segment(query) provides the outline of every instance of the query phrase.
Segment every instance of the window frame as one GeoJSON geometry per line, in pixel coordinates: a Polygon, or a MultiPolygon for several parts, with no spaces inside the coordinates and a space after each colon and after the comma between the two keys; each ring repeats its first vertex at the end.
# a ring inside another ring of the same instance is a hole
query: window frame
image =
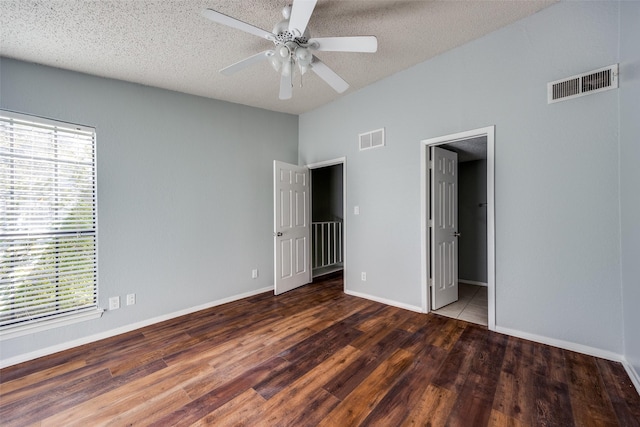
{"type": "MultiPolygon", "coordinates": [[[[47,313],[40,313],[35,316],[23,316],[22,320],[13,323],[0,326],[0,341],[24,335],[101,317],[104,311],[99,306],[98,244],[97,151],[97,135],[94,127],[81,125],[0,109],[0,114],[3,118],[3,122],[10,123],[14,121],[26,122],[27,126],[33,123],[34,127],[47,128],[70,135],[74,132],[89,133],[92,140],[92,198],[93,215],[92,215],[93,229],[91,233],[85,226],[83,230],[68,233],[69,236],[80,239],[93,236],[93,302],[84,307],[80,306],[71,307],[66,311],[60,311],[54,309],[47,313]]],[[[33,228],[19,234],[12,234],[8,232],[1,232],[0,239],[10,242],[34,236],[48,236],[53,239],[57,239],[65,232],[54,228],[44,233],[40,230],[33,231],[33,228]]],[[[56,181],[61,179],[58,173],[58,165],[66,166],[65,161],[59,161],[54,163],[56,171],[52,175],[56,181]]],[[[63,301],[57,295],[53,300],[56,305],[63,301]]],[[[49,193],[54,197],[59,197],[60,193],[55,190],[49,193]]],[[[60,143],[56,135],[56,157],[60,143]]],[[[60,257],[60,249],[55,249],[56,258],[60,257]]],[[[5,156],[11,159],[16,159],[16,156],[5,156]]],[[[15,131],[12,125],[10,133],[15,131]]],[[[58,283],[58,279],[53,279],[58,283]]]]}

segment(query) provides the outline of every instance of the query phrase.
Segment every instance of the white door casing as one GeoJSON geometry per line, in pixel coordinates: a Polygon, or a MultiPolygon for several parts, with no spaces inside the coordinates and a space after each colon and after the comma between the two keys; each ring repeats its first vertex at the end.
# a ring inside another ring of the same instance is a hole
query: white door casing
{"type": "Polygon", "coordinates": [[[432,165],[431,170],[431,211],[432,227],[431,250],[432,280],[432,309],[435,310],[458,300],[458,199],[458,172],[457,153],[433,146],[431,150],[432,165]]]}
{"type": "Polygon", "coordinates": [[[274,160],[274,293],[277,295],[311,282],[310,256],[310,184],[308,168],[289,164],[274,160]]]}
{"type": "Polygon", "coordinates": [[[431,257],[429,217],[430,211],[429,159],[430,147],[481,137],[485,138],[487,149],[487,171],[486,175],[487,189],[487,283],[488,305],[488,330],[496,331],[496,247],[495,242],[496,238],[495,203],[495,144],[496,130],[494,125],[485,127],[421,140],[420,147],[421,160],[420,175],[421,215],[421,258],[422,308],[423,312],[430,312],[432,295],[429,291],[429,279],[431,275],[431,268],[430,263],[431,257]]]}

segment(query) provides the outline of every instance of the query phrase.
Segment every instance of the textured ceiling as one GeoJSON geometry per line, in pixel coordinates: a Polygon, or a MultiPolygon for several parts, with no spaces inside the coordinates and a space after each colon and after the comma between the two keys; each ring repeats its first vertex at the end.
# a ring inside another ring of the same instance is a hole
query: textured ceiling
{"type": "Polygon", "coordinates": [[[459,163],[471,161],[487,159],[487,137],[484,136],[467,139],[445,144],[442,148],[458,153],[458,161],[459,163]]]}
{"type": "Polygon", "coordinates": [[[0,55],[42,64],[283,112],[298,114],[311,110],[374,82],[497,29],[553,4],[557,0],[515,1],[408,1],[366,0],[349,1],[319,0],[309,23],[310,34],[316,37],[362,35],[375,35],[378,39],[378,53],[355,53],[320,52],[316,55],[350,84],[350,89],[342,95],[336,93],[313,73],[305,74],[302,88],[298,77],[295,82],[292,100],[278,100],[279,76],[265,61],[230,76],[222,76],[218,70],[272,46],[270,41],[211,22],[199,15],[203,9],[210,8],[270,31],[281,18],[281,10],[287,0],[195,0],[173,1],[127,0],[108,1],[64,0],[56,1],[0,0],[0,55]]]}

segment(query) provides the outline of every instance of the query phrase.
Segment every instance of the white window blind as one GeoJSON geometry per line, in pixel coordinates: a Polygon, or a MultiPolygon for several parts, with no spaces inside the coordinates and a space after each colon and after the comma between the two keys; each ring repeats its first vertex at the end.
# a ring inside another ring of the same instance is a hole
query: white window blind
{"type": "Polygon", "coordinates": [[[97,310],[97,217],[96,194],[96,146],[94,129],[4,111],[0,111],[0,332],[31,324],[60,323],[62,319],[84,312],[97,310]]]}

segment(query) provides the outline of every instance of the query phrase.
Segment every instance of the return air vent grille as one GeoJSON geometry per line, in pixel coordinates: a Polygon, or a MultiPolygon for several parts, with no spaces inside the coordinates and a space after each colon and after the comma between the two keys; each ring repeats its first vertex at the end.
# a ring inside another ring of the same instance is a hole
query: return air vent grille
{"type": "Polygon", "coordinates": [[[359,149],[364,150],[374,148],[383,147],[385,144],[385,133],[384,128],[380,129],[360,134],[359,135],[359,149]]]}
{"type": "Polygon", "coordinates": [[[603,91],[618,88],[618,64],[614,65],[553,82],[548,83],[548,103],[553,103],[603,91]]]}

